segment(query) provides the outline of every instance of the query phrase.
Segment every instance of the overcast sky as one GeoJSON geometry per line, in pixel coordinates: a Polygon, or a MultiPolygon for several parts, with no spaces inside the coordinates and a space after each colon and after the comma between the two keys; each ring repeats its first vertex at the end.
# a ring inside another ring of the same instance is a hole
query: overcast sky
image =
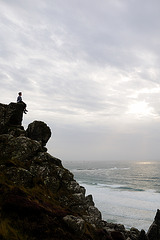
{"type": "Polygon", "coordinates": [[[25,129],[29,123],[35,120],[45,121],[52,131],[52,136],[47,145],[49,153],[65,161],[80,161],[119,160],[154,161],[160,159],[160,13],[160,0],[99,0],[13,0],[0,0],[0,81],[1,85],[0,102],[7,104],[15,102],[19,91],[23,91],[23,99],[27,104],[29,113],[23,117],[25,129]]]}

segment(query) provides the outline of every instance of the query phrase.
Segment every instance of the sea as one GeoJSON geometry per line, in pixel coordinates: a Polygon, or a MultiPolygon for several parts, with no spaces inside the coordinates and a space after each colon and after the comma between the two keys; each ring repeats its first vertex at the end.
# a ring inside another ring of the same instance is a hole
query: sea
{"type": "Polygon", "coordinates": [[[129,228],[134,227],[140,230],[143,229],[147,232],[154,219],[157,209],[160,209],[160,162],[151,162],[147,161],[137,162],[120,162],[116,161],[108,162],[104,162],[96,161],[98,162],[86,161],[77,162],[72,161],[63,163],[65,167],[71,171],[74,175],[74,179],[82,186],[86,188],[86,195],[92,194],[94,202],[96,207],[101,211],[103,220],[119,224],[123,224],[126,229],[131,229],[129,228]]]}

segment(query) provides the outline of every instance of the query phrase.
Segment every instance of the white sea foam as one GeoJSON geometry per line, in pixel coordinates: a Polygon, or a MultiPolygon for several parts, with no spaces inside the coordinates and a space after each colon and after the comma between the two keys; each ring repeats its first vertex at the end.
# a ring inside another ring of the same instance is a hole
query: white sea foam
{"type": "Polygon", "coordinates": [[[80,182],[80,184],[84,186],[87,190],[87,194],[92,194],[95,203],[98,208],[102,212],[103,220],[110,221],[119,223],[124,224],[127,228],[134,227],[138,228],[139,230],[143,229],[147,231],[149,227],[153,221],[156,211],[160,206],[160,193],[156,193],[152,190],[140,192],[130,191],[122,191],[114,190],[115,186],[112,188],[106,186],[104,188],[103,184],[94,185],[90,185],[80,182]]]}
{"type": "Polygon", "coordinates": [[[95,173],[100,172],[104,172],[118,170],[128,170],[131,168],[127,167],[112,167],[110,168],[88,168],[84,169],[82,168],[78,168],[72,169],[72,172],[97,172],[95,173]]]}
{"type": "Polygon", "coordinates": [[[76,162],[73,170],[73,163],[71,168],[76,180],[80,182],[80,184],[86,188],[88,194],[92,194],[94,199],[95,204],[102,213],[104,220],[114,222],[121,223],[128,227],[135,227],[139,229],[139,230],[143,229],[147,231],[149,227],[152,223],[154,219],[156,212],[160,207],[160,178],[159,174],[160,170],[160,162],[147,164],[141,163],[140,164],[127,162],[121,163],[123,162],[95,162],[97,163],[84,162],[78,163],[78,166],[76,162]]]}

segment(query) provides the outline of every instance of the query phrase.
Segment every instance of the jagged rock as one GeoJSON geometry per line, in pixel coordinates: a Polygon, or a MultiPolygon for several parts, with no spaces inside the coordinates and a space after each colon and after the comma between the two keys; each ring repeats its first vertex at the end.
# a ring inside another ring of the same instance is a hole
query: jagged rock
{"type": "Polygon", "coordinates": [[[83,215],[84,219],[89,222],[89,223],[94,224],[98,227],[101,227],[101,223],[102,217],[101,213],[97,208],[93,206],[89,206],[87,210],[87,215],[83,215]]]}
{"type": "Polygon", "coordinates": [[[40,121],[35,121],[29,124],[27,129],[26,132],[26,136],[32,139],[32,140],[36,140],[41,142],[43,147],[44,146],[45,146],[51,136],[51,131],[49,127],[44,122],[40,121]]]}
{"type": "Polygon", "coordinates": [[[158,208],[154,221],[150,227],[147,233],[147,238],[148,236],[149,240],[160,240],[160,211],[158,208]]]}
{"type": "Polygon", "coordinates": [[[67,182],[69,181],[64,182],[66,183],[66,185],[67,189],[72,193],[82,193],[84,196],[85,192],[84,189],[74,180],[72,181],[67,182]]]}
{"type": "Polygon", "coordinates": [[[90,206],[94,206],[94,203],[92,195],[88,195],[87,197],[86,195],[86,203],[90,206]]]}
{"type": "Polygon", "coordinates": [[[159,227],[160,225],[160,210],[158,208],[155,218],[155,222],[159,227]]]}
{"type": "Polygon", "coordinates": [[[83,193],[72,193],[72,195],[69,191],[64,198],[64,196],[61,196],[59,200],[60,201],[62,205],[64,205],[72,210],[73,212],[82,214],[83,213],[87,211],[87,205],[85,201],[85,197],[83,193]]]}
{"type": "Polygon", "coordinates": [[[81,236],[84,234],[85,226],[85,222],[82,218],[73,216],[74,215],[68,215],[63,218],[64,221],[71,229],[72,230],[77,234],[81,236]]]}
{"type": "Polygon", "coordinates": [[[57,173],[59,177],[62,181],[63,184],[66,184],[66,181],[72,181],[73,179],[73,174],[68,170],[64,168],[60,168],[59,166],[55,167],[57,168],[57,173]]]}
{"type": "Polygon", "coordinates": [[[81,191],[85,196],[86,190],[83,186],[82,186],[80,186],[81,190],[81,191]]]}
{"type": "Polygon", "coordinates": [[[8,127],[14,126],[18,126],[20,127],[22,123],[23,115],[23,108],[24,110],[23,104],[19,103],[11,103],[8,105],[4,104],[0,104],[0,134],[7,133],[8,133],[8,127]]]}
{"type": "Polygon", "coordinates": [[[32,175],[39,178],[45,185],[48,188],[53,192],[57,192],[60,186],[60,179],[58,176],[58,170],[57,172],[58,166],[54,164],[56,163],[60,164],[59,160],[50,156],[48,153],[39,153],[38,156],[33,158],[30,168],[30,171],[32,175]],[[53,159],[53,163],[51,160],[51,159],[53,159]],[[47,160],[48,158],[48,162],[47,160]],[[50,159],[50,162],[49,160],[50,159]]]}
{"type": "Polygon", "coordinates": [[[85,197],[83,193],[73,193],[73,195],[72,195],[75,201],[76,202],[85,203],[85,197]]]}

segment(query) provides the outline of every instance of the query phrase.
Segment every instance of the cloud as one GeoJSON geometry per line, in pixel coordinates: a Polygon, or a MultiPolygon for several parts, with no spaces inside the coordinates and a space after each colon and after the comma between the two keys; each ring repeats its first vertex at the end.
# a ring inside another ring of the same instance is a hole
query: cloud
{"type": "MultiPolygon", "coordinates": [[[[83,1],[73,0],[66,1],[58,0],[53,1],[49,0],[22,1],[16,0],[0,1],[0,23],[1,33],[0,44],[1,92],[0,101],[7,103],[16,100],[17,92],[22,91],[24,101],[28,104],[29,113],[24,119],[25,126],[34,119],[45,120],[55,131],[57,144],[51,140],[50,147],[52,152],[52,145],[56,144],[54,151],[61,155],[74,158],[77,152],[81,152],[81,158],[85,156],[97,158],[100,156],[104,159],[124,158],[125,154],[129,157],[133,148],[137,159],[141,143],[149,148],[154,157],[158,157],[159,151],[156,142],[151,136],[158,138],[159,101],[160,85],[159,57],[160,53],[159,44],[160,35],[158,30],[160,19],[158,8],[160,4],[158,0],[137,2],[133,1],[110,0],[98,2],[94,0],[83,1]],[[145,144],[144,144],[143,135],[147,128],[151,128],[145,144]],[[76,150],[71,152],[72,144],[76,150]],[[154,154],[151,148],[156,149],[154,154]],[[129,133],[132,128],[132,134],[129,133]],[[143,128],[144,132],[139,129],[143,128]],[[77,138],[77,146],[75,140],[77,138]]],[[[141,153],[140,157],[152,155],[148,153],[141,153]]]]}

